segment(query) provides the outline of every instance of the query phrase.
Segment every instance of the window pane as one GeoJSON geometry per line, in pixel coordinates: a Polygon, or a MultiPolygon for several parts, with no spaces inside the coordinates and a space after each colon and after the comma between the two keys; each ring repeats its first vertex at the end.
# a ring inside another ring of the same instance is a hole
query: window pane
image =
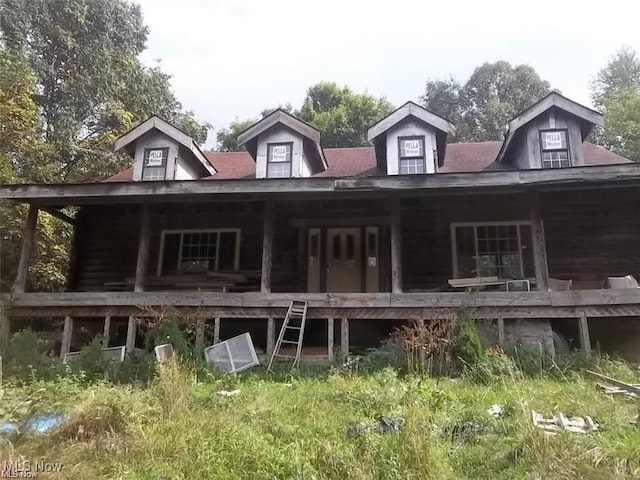
{"type": "Polygon", "coordinates": [[[218,264],[218,270],[235,270],[235,262],[237,246],[237,236],[236,232],[221,232],[219,238],[220,240],[218,264]]]}
{"type": "Polygon", "coordinates": [[[554,130],[552,131],[542,131],[541,136],[542,150],[558,150],[567,149],[566,130],[554,130]]]}
{"type": "Polygon", "coordinates": [[[285,163],[268,163],[267,172],[267,178],[287,178],[291,177],[291,165],[290,161],[285,163]]]}
{"type": "Polygon", "coordinates": [[[420,137],[416,138],[403,138],[399,139],[400,151],[400,158],[415,157],[424,157],[424,138],[420,137]]]}
{"type": "Polygon", "coordinates": [[[424,158],[416,158],[414,159],[401,159],[400,164],[400,174],[421,174],[425,173],[424,170],[424,158]]]}
{"type": "Polygon", "coordinates": [[[150,181],[165,180],[165,167],[144,167],[142,181],[150,181]]]}
{"type": "Polygon", "coordinates": [[[542,155],[543,164],[543,168],[565,168],[570,166],[570,164],[567,151],[550,151],[548,152],[543,152],[542,155]]]}
{"type": "Polygon", "coordinates": [[[268,157],[268,161],[276,163],[281,162],[291,162],[291,144],[283,144],[279,145],[275,145],[269,145],[268,157]]]}

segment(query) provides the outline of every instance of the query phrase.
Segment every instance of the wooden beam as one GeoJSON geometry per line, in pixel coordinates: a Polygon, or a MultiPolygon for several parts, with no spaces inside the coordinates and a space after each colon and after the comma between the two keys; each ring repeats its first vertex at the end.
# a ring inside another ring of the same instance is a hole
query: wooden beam
{"type": "Polygon", "coordinates": [[[60,358],[64,359],[65,355],[70,352],[73,330],[73,317],[67,316],[64,321],[64,325],[61,344],[60,358]]]}
{"type": "Polygon", "coordinates": [[[393,293],[402,293],[402,262],[401,251],[402,247],[401,242],[401,214],[400,199],[394,198],[391,205],[391,237],[390,241],[391,245],[391,289],[393,293]]]}
{"type": "Polygon", "coordinates": [[[125,349],[127,353],[131,353],[135,348],[137,333],[137,317],[133,316],[129,316],[128,320],[127,335],[125,349]]]}
{"type": "Polygon", "coordinates": [[[74,225],[76,224],[76,220],[73,218],[65,214],[59,210],[55,208],[49,207],[43,207],[42,210],[51,215],[69,224],[74,225]]]}
{"type": "Polygon", "coordinates": [[[346,318],[342,318],[341,325],[341,359],[343,363],[348,359],[349,355],[349,320],[346,318]]]}
{"type": "Polygon", "coordinates": [[[327,343],[328,361],[333,364],[334,361],[334,320],[331,316],[327,320],[327,343]]]}
{"type": "Polygon", "coordinates": [[[268,317],[267,324],[267,332],[266,355],[270,359],[273,353],[275,345],[275,321],[274,317],[268,317]]]}
{"type": "Polygon", "coordinates": [[[591,344],[588,324],[588,320],[584,312],[579,319],[579,328],[581,343],[581,347],[584,353],[587,357],[591,357],[591,344]]]}
{"type": "Polygon", "coordinates": [[[502,348],[504,349],[506,345],[506,340],[505,329],[504,318],[501,318],[501,317],[497,319],[498,341],[498,345],[502,348]]]}
{"type": "Polygon", "coordinates": [[[548,291],[548,280],[549,276],[548,269],[544,231],[540,211],[540,205],[538,193],[536,192],[531,195],[530,206],[530,216],[533,247],[533,256],[537,291],[548,291]]]}
{"type": "Polygon", "coordinates": [[[221,318],[219,317],[215,317],[214,322],[213,343],[214,344],[216,344],[220,342],[220,328],[221,318]]]}
{"type": "Polygon", "coordinates": [[[103,348],[107,348],[109,347],[110,337],[111,321],[111,317],[110,315],[106,315],[104,319],[104,326],[103,331],[102,344],[103,348]]]}
{"type": "Polygon", "coordinates": [[[38,214],[38,207],[31,203],[22,235],[22,245],[17,270],[16,278],[13,287],[13,293],[20,293],[25,292],[29,265],[33,250],[38,214]]]}
{"type": "Polygon", "coordinates": [[[204,316],[198,316],[196,322],[195,352],[199,356],[203,355],[204,350],[205,324],[205,320],[204,316]]]}
{"type": "Polygon", "coordinates": [[[264,208],[263,236],[262,257],[261,284],[261,293],[267,293],[271,292],[271,280],[272,260],[273,248],[274,226],[274,209],[273,202],[267,201],[264,208]]]}
{"type": "Polygon", "coordinates": [[[143,208],[139,238],[136,270],[134,282],[134,292],[142,292],[144,289],[144,278],[146,274],[146,268],[148,259],[150,239],[150,208],[148,204],[144,204],[143,208]]]}

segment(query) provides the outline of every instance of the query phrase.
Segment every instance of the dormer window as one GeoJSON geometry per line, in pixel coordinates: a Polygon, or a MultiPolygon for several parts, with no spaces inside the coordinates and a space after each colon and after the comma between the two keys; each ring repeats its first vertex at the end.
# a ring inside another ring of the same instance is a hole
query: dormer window
{"type": "Polygon", "coordinates": [[[554,129],[552,130],[541,130],[540,133],[542,164],[542,168],[563,168],[571,166],[570,155],[567,137],[567,129],[554,129]]]}
{"type": "Polygon", "coordinates": [[[424,148],[425,140],[425,136],[406,136],[398,138],[399,148],[400,170],[400,174],[424,174],[426,170],[424,148]]]}
{"type": "Polygon", "coordinates": [[[143,164],[143,168],[142,181],[166,180],[167,159],[168,161],[169,148],[144,148],[143,164]]]}
{"type": "Polygon", "coordinates": [[[269,143],[268,146],[267,171],[267,178],[291,178],[292,152],[293,142],[288,143],[269,143]]]}

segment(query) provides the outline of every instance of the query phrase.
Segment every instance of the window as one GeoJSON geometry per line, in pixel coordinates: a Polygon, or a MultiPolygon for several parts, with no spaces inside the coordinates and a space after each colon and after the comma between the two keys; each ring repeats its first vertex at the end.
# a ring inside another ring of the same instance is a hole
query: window
{"type": "Polygon", "coordinates": [[[269,143],[267,146],[268,151],[267,166],[267,178],[291,178],[291,171],[292,149],[293,143],[269,143]]]}
{"type": "Polygon", "coordinates": [[[563,168],[571,166],[567,136],[567,130],[559,130],[541,130],[540,135],[542,162],[542,168],[563,168]]]}
{"type": "Polygon", "coordinates": [[[190,273],[220,270],[238,270],[240,233],[239,229],[221,229],[214,230],[163,231],[160,252],[158,275],[169,275],[179,273],[190,273]]]}
{"type": "Polygon", "coordinates": [[[142,181],[165,180],[169,148],[144,148],[142,181]]]}
{"type": "Polygon", "coordinates": [[[528,222],[513,223],[459,224],[452,224],[454,276],[458,278],[496,276],[502,279],[520,279],[534,276],[531,228],[528,222]]]}
{"type": "Polygon", "coordinates": [[[400,174],[421,174],[425,173],[424,136],[413,136],[409,137],[398,137],[399,146],[400,174]]]}

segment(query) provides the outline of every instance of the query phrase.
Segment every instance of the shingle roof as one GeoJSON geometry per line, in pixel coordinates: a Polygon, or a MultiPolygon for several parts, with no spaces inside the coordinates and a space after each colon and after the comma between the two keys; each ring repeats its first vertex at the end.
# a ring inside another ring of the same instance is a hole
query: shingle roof
{"type": "MultiPolygon", "coordinates": [[[[327,170],[316,175],[320,177],[340,177],[385,175],[377,168],[374,147],[354,147],[352,148],[328,148],[324,150],[328,166],[327,170]]],[[[493,142],[461,143],[448,144],[444,166],[438,170],[442,173],[465,172],[477,172],[485,169],[493,163],[500,149],[502,142],[493,142]]],[[[255,163],[248,152],[209,152],[204,154],[217,172],[214,176],[208,178],[212,180],[253,178],[255,174],[255,163]]],[[[628,159],[590,143],[584,142],[585,165],[619,164],[630,163],[628,159]]],[[[130,168],[105,180],[111,182],[126,182],[132,180],[133,169],[130,168]]]]}

